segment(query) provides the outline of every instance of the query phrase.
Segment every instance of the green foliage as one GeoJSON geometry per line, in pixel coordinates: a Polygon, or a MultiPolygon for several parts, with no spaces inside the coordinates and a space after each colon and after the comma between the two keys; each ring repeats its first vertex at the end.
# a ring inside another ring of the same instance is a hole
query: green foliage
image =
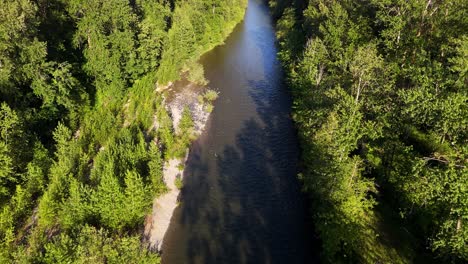
{"type": "Polygon", "coordinates": [[[3,197],[7,197],[9,193],[9,190],[8,185],[15,181],[15,178],[13,174],[13,163],[11,158],[9,155],[9,151],[7,146],[4,142],[0,142],[0,160],[2,164],[2,166],[0,169],[0,184],[1,182],[0,191],[0,196],[3,197]]]}
{"type": "Polygon", "coordinates": [[[126,100],[126,104],[124,105],[126,117],[125,118],[125,122],[129,123],[134,122],[141,126],[149,128],[154,125],[154,122],[157,121],[157,116],[156,118],[155,113],[160,107],[161,103],[161,97],[157,95],[153,87],[155,80],[152,75],[147,75],[141,79],[136,81],[134,85],[129,89],[129,93],[126,100]]]}
{"type": "Polygon", "coordinates": [[[181,177],[179,176],[174,179],[174,184],[179,190],[183,188],[183,182],[181,177]]]}
{"type": "Polygon", "coordinates": [[[183,171],[185,167],[185,164],[181,162],[181,163],[178,164],[177,167],[179,171],[183,171]]]}
{"type": "Polygon", "coordinates": [[[185,107],[182,113],[181,118],[179,122],[179,125],[178,134],[182,137],[186,138],[190,138],[192,136],[194,127],[194,123],[192,118],[191,113],[188,107],[185,107]]]}
{"type": "Polygon", "coordinates": [[[237,22],[241,20],[246,4],[246,0],[237,0],[233,2],[192,0],[183,2],[137,0],[133,1],[76,0],[20,1],[0,0],[0,232],[0,263],[159,263],[157,255],[147,251],[138,235],[154,196],[167,190],[163,180],[163,163],[170,157],[183,155],[193,137],[193,123],[190,116],[185,112],[178,135],[174,133],[171,118],[164,106],[163,97],[156,92],[156,84],[176,80],[182,72],[188,70],[190,79],[205,84],[203,67],[196,61],[204,52],[221,43],[237,22]]]}
{"type": "Polygon", "coordinates": [[[109,162],[101,173],[98,187],[91,198],[95,212],[99,217],[101,223],[106,226],[113,229],[121,229],[125,224],[124,219],[122,219],[122,213],[124,213],[123,207],[124,199],[124,194],[118,178],[114,174],[114,166],[113,162],[109,162]]]}
{"type": "Polygon", "coordinates": [[[467,190],[466,169],[468,118],[466,80],[466,31],[468,23],[464,15],[468,7],[464,1],[443,2],[423,1],[318,1],[270,1],[273,12],[278,16],[277,33],[280,49],[279,56],[288,74],[288,80],[294,96],[293,117],[299,129],[305,167],[301,175],[305,189],[311,196],[316,228],[323,242],[325,260],[331,262],[409,262],[418,258],[414,249],[404,257],[375,236],[387,236],[380,223],[388,221],[374,210],[376,202],[388,203],[393,210],[403,216],[402,224],[416,237],[419,244],[413,248],[429,245],[438,257],[448,262],[462,262],[467,260],[466,250],[467,230],[464,224],[468,215],[466,211],[467,190]]]}
{"type": "Polygon", "coordinates": [[[151,188],[155,194],[159,194],[164,192],[166,190],[166,186],[163,179],[163,160],[161,156],[161,152],[155,144],[151,144],[150,146],[149,153],[149,160],[148,164],[149,172],[149,178],[151,182],[151,188]]]}
{"type": "Polygon", "coordinates": [[[43,100],[43,107],[47,107],[50,108],[62,106],[73,114],[76,114],[80,105],[85,104],[87,95],[80,83],[72,74],[72,66],[66,62],[59,64],[52,62],[43,66],[38,78],[33,81],[32,86],[34,93],[43,100]]]}
{"type": "Polygon", "coordinates": [[[83,67],[87,73],[94,77],[97,88],[97,97],[104,102],[108,96],[120,96],[135,73],[137,55],[135,54],[137,44],[135,39],[136,31],[137,15],[133,13],[129,2],[121,1],[111,1],[88,0],[84,1],[71,1],[69,7],[69,13],[73,15],[77,22],[77,29],[74,38],[75,47],[84,46],[84,55],[87,60],[83,67]]]}
{"type": "Polygon", "coordinates": [[[2,163],[2,167],[0,169],[0,197],[8,197],[8,195],[14,188],[16,183],[23,183],[20,174],[24,171],[24,167],[30,157],[30,152],[24,144],[28,139],[24,133],[23,125],[17,113],[6,104],[3,102],[0,107],[0,159],[2,163]]]}
{"type": "Polygon", "coordinates": [[[167,40],[167,22],[170,18],[171,14],[169,3],[168,1],[160,1],[138,1],[142,11],[143,18],[139,24],[139,32],[138,36],[139,42],[138,54],[140,61],[139,63],[142,70],[139,74],[151,73],[157,70],[163,47],[167,40]]]}
{"type": "Polygon", "coordinates": [[[155,254],[150,252],[146,249],[141,247],[139,236],[123,237],[112,236],[109,231],[88,226],[84,227],[70,235],[62,234],[45,245],[46,253],[42,260],[43,263],[130,263],[160,263],[160,258],[155,254]]]}
{"type": "Polygon", "coordinates": [[[187,73],[188,71],[188,75],[187,79],[192,82],[200,85],[204,85],[208,84],[208,82],[205,78],[204,76],[204,72],[203,65],[199,64],[201,63],[194,62],[190,62],[185,70],[187,73]]]}
{"type": "Polygon", "coordinates": [[[127,220],[130,226],[133,225],[135,227],[142,223],[139,221],[148,213],[148,209],[152,202],[152,197],[149,191],[146,186],[145,186],[141,177],[137,172],[133,171],[127,171],[125,178],[125,213],[127,220]]]}
{"type": "Polygon", "coordinates": [[[211,113],[213,111],[214,107],[212,104],[209,104],[207,105],[205,110],[209,113],[211,113]]]}
{"type": "Polygon", "coordinates": [[[17,131],[19,128],[19,119],[17,115],[14,110],[11,109],[6,103],[2,103],[1,108],[0,116],[1,118],[1,128],[0,135],[2,140],[5,144],[9,144],[14,138],[15,133],[21,132],[22,131],[17,131]]]}
{"type": "Polygon", "coordinates": [[[194,122],[190,111],[188,107],[186,106],[183,111],[179,122],[177,131],[174,144],[173,144],[171,149],[168,149],[168,153],[169,157],[183,158],[185,156],[187,149],[192,141],[195,139],[194,122]]]}
{"type": "MultiPolygon", "coordinates": [[[[277,22],[276,31],[276,35],[279,43],[280,49],[278,53],[278,58],[282,61],[283,65],[287,68],[291,67],[293,62],[292,58],[299,54],[303,41],[303,35],[301,30],[297,30],[297,23],[294,8],[289,7],[285,9],[283,14],[281,14],[281,18],[277,22]]],[[[274,1],[270,1],[271,4],[274,1]]]]}
{"type": "Polygon", "coordinates": [[[44,190],[46,185],[47,179],[47,174],[52,162],[49,156],[47,149],[40,143],[36,142],[34,149],[33,159],[27,166],[27,170],[25,175],[26,181],[26,187],[28,191],[33,195],[41,194],[44,190]]]}
{"type": "Polygon", "coordinates": [[[219,96],[217,92],[213,90],[209,89],[207,91],[202,94],[199,94],[197,98],[199,104],[204,105],[205,109],[206,112],[210,113],[212,112],[214,108],[213,103],[218,97],[219,96]]]}
{"type": "Polygon", "coordinates": [[[169,152],[169,150],[173,147],[175,139],[174,136],[172,119],[171,118],[165,107],[162,107],[158,109],[157,115],[157,119],[159,123],[158,136],[158,137],[161,141],[161,142],[165,149],[169,152]]]}
{"type": "Polygon", "coordinates": [[[72,178],[69,185],[69,193],[67,199],[63,201],[60,209],[59,216],[59,221],[62,228],[67,229],[71,229],[84,223],[84,222],[90,213],[89,206],[86,206],[90,203],[86,200],[89,195],[89,189],[80,184],[76,179],[72,178]]]}
{"type": "Polygon", "coordinates": [[[209,90],[205,92],[203,96],[207,101],[211,102],[217,99],[218,97],[218,93],[216,91],[212,90],[209,90]]]}
{"type": "Polygon", "coordinates": [[[31,80],[37,73],[41,64],[45,60],[46,52],[46,47],[45,43],[38,40],[37,35],[37,28],[38,22],[36,14],[37,12],[37,6],[29,0],[14,1],[2,0],[0,3],[2,7],[0,13],[0,49],[2,70],[0,73],[0,91],[2,95],[2,99],[12,102],[21,98],[21,92],[18,88],[27,87],[31,80]]]}
{"type": "Polygon", "coordinates": [[[164,84],[170,81],[179,79],[179,74],[183,67],[183,63],[187,61],[192,57],[194,52],[193,45],[196,41],[194,29],[190,20],[190,16],[193,12],[193,6],[189,8],[188,6],[184,8],[177,7],[174,12],[172,19],[175,23],[168,32],[168,43],[167,47],[164,51],[161,62],[161,65],[158,71],[158,81],[164,84]]]}
{"type": "Polygon", "coordinates": [[[208,2],[197,0],[177,1],[172,16],[173,25],[168,32],[168,39],[162,55],[161,62],[158,72],[158,84],[164,84],[179,79],[181,71],[185,70],[189,70],[189,79],[202,84],[206,82],[203,76],[203,68],[196,62],[201,55],[215,46],[224,40],[234,27],[242,18],[248,1],[242,0],[235,0],[228,3],[216,0],[208,2]]]}

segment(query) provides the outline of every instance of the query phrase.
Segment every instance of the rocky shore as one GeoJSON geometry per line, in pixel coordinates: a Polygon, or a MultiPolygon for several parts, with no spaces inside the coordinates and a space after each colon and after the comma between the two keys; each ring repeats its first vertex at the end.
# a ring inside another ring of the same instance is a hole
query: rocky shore
{"type": "MultiPolygon", "coordinates": [[[[164,181],[168,189],[166,193],[154,199],[152,214],[146,219],[145,228],[145,236],[148,240],[151,249],[161,251],[162,246],[165,234],[168,228],[174,211],[177,206],[180,190],[175,183],[177,178],[182,178],[186,160],[188,159],[188,149],[184,159],[172,159],[165,162],[164,166],[163,175],[164,181]]],[[[197,138],[202,133],[208,120],[210,113],[207,109],[210,102],[200,99],[208,88],[186,81],[179,81],[165,88],[165,98],[164,103],[166,108],[171,115],[173,122],[173,126],[176,130],[184,110],[187,106],[190,111],[194,124],[194,133],[197,138]]]]}

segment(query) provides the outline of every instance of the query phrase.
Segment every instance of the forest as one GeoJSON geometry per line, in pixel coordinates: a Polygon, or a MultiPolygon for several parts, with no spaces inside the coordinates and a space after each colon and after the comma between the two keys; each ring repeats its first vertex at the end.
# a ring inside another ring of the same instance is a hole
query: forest
{"type": "Polygon", "coordinates": [[[302,150],[302,169],[299,177],[310,201],[315,233],[320,242],[323,263],[466,263],[468,259],[468,29],[468,2],[461,0],[448,1],[426,0],[342,0],[270,0],[269,4],[276,23],[279,54],[293,97],[293,118],[297,126],[302,150]]]}
{"type": "MultiPolygon", "coordinates": [[[[183,78],[202,85],[206,83],[203,67],[198,61],[201,55],[222,43],[243,16],[248,0],[0,0],[0,263],[160,263],[160,255],[149,248],[143,234],[145,217],[151,212],[153,199],[167,191],[162,175],[164,161],[184,156],[191,141],[192,119],[186,110],[179,125],[175,128],[158,89],[183,78]]],[[[307,235],[319,241],[322,263],[468,263],[468,0],[268,0],[276,27],[280,58],[293,99],[292,116],[297,128],[301,146],[300,182],[309,202],[314,231],[307,235]]]]}
{"type": "Polygon", "coordinates": [[[157,87],[166,85],[181,78],[182,73],[193,82],[204,83],[203,68],[197,61],[202,54],[221,43],[243,16],[246,5],[245,0],[47,0],[0,0],[0,259],[0,263],[160,263],[159,254],[149,250],[142,236],[145,216],[150,213],[153,198],[165,192],[166,187],[162,179],[162,168],[164,161],[172,157],[184,156],[190,140],[188,133],[192,124],[190,114],[186,113],[176,133],[157,87]]]}

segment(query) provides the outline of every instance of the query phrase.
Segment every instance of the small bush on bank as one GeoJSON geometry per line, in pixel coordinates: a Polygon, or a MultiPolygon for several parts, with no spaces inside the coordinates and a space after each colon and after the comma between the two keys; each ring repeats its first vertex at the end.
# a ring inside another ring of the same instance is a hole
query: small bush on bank
{"type": "Polygon", "coordinates": [[[218,94],[216,91],[212,90],[209,90],[205,92],[204,97],[207,101],[211,102],[217,99],[219,95],[218,94]]]}
{"type": "Polygon", "coordinates": [[[182,179],[180,175],[179,175],[175,178],[174,183],[175,185],[179,190],[183,188],[183,183],[182,179]]]}

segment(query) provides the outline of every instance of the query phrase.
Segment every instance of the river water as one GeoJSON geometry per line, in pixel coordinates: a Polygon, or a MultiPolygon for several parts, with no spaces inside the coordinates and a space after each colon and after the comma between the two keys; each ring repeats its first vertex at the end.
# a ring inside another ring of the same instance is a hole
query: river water
{"type": "Polygon", "coordinates": [[[244,19],[227,39],[225,44],[214,49],[201,58],[210,87],[218,91],[220,95],[202,136],[193,144],[184,174],[184,187],[181,193],[181,203],[174,213],[162,247],[163,264],[196,263],[313,263],[310,240],[311,232],[306,224],[304,204],[297,178],[298,144],[290,114],[291,99],[283,80],[283,75],[280,64],[276,57],[277,51],[273,24],[266,5],[259,0],[250,0],[244,19]]]}

